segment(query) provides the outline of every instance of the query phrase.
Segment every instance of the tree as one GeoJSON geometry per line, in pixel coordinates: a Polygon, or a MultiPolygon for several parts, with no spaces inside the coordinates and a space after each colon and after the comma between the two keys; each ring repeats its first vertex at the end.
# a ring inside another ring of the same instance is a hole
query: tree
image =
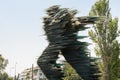
{"type": "Polygon", "coordinates": [[[63,80],[81,80],[81,79],[74,69],[73,69],[67,62],[64,66],[63,72],[64,70],[64,75],[63,80]]]}
{"type": "Polygon", "coordinates": [[[99,17],[104,16],[104,20],[100,21],[99,20],[95,26],[94,25],[94,30],[89,31],[89,35],[91,39],[95,44],[96,45],[95,49],[95,53],[101,58],[102,62],[100,66],[103,73],[102,80],[117,80],[118,74],[118,70],[120,66],[119,56],[120,54],[120,45],[117,40],[116,38],[119,36],[118,23],[118,18],[116,18],[112,19],[112,17],[110,13],[109,2],[109,0],[98,0],[93,6],[90,12],[90,16],[97,16],[99,17]]]}
{"type": "Polygon", "coordinates": [[[26,73],[26,80],[29,80],[30,78],[30,73],[26,73]]]}
{"type": "Polygon", "coordinates": [[[13,78],[12,77],[8,77],[10,76],[5,72],[4,71],[8,63],[8,60],[2,57],[1,53],[0,56],[0,80],[13,80],[13,78]]]}
{"type": "Polygon", "coordinates": [[[3,73],[1,73],[0,76],[0,80],[13,80],[13,78],[8,76],[9,75],[5,72],[3,73]]]}
{"type": "Polygon", "coordinates": [[[8,63],[8,60],[4,59],[1,54],[0,57],[0,72],[1,74],[6,67],[8,63]]]}

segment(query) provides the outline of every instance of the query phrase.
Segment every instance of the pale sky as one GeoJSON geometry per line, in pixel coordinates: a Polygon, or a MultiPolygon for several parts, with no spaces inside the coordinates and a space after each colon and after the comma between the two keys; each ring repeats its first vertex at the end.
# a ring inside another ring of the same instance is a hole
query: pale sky
{"type": "MultiPolygon", "coordinates": [[[[42,18],[45,14],[45,9],[53,5],[61,5],[61,7],[64,7],[73,9],[77,9],[79,12],[78,16],[84,16],[88,15],[89,11],[90,10],[92,5],[94,4],[96,0],[0,0],[0,54],[2,54],[5,58],[9,60],[9,65],[8,63],[7,71],[10,75],[14,75],[15,67],[15,63],[16,65],[16,71],[17,73],[22,71],[26,68],[30,68],[32,65],[36,63],[37,58],[42,52],[46,47],[48,43],[47,42],[45,38],[45,36],[43,36],[44,32],[42,28],[42,18]]],[[[111,12],[114,17],[117,16],[120,20],[120,9],[119,11],[120,5],[120,0],[111,0],[110,2],[111,12]]]]}

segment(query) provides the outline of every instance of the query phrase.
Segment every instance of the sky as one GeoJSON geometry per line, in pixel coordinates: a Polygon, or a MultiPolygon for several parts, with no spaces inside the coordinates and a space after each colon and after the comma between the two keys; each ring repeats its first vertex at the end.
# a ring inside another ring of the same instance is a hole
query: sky
{"type": "MultiPolygon", "coordinates": [[[[9,60],[9,63],[6,69],[6,70],[9,74],[13,76],[15,73],[15,69],[16,69],[16,73],[19,73],[25,69],[28,68],[32,67],[32,64],[35,64],[37,60],[37,59],[41,54],[48,44],[47,40],[46,42],[46,38],[44,35],[44,31],[42,27],[42,17],[46,15],[45,12],[45,10],[49,7],[53,5],[61,5],[61,7],[64,7],[73,9],[77,9],[79,12],[80,13],[76,16],[84,16],[88,15],[89,11],[96,0],[0,0],[0,54],[2,54],[4,58],[5,58],[9,60]],[[15,67],[16,65],[16,68],[15,67]]],[[[111,12],[113,17],[118,17],[120,20],[120,13],[119,8],[120,0],[111,0],[110,2],[111,12]]],[[[93,47],[92,45],[91,47],[93,47]]],[[[120,26],[120,23],[119,24],[120,26]]]]}

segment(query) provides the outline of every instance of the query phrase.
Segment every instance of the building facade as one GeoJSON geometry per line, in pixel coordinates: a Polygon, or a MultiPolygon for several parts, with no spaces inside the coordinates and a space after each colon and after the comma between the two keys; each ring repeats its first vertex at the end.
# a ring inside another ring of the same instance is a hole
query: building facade
{"type": "Polygon", "coordinates": [[[35,67],[26,69],[22,72],[19,74],[19,80],[46,80],[46,78],[43,73],[41,69],[37,66],[35,67]]]}

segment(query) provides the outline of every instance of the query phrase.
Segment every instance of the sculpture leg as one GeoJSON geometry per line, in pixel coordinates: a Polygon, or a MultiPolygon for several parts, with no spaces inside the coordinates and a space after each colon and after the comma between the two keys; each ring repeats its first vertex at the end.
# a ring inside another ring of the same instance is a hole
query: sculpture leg
{"type": "Polygon", "coordinates": [[[58,50],[54,51],[55,50],[50,50],[49,46],[51,45],[49,45],[45,50],[41,56],[39,58],[37,62],[39,66],[45,75],[48,79],[49,80],[61,80],[61,74],[62,74],[60,70],[56,68],[58,67],[55,66],[56,62],[56,61],[58,58],[59,51],[58,50]]]}
{"type": "Polygon", "coordinates": [[[84,80],[90,80],[89,75],[89,59],[85,59],[89,57],[87,57],[87,54],[83,53],[79,53],[81,52],[70,48],[65,48],[67,49],[62,50],[62,53],[66,60],[76,71],[82,78],[84,80]]]}

